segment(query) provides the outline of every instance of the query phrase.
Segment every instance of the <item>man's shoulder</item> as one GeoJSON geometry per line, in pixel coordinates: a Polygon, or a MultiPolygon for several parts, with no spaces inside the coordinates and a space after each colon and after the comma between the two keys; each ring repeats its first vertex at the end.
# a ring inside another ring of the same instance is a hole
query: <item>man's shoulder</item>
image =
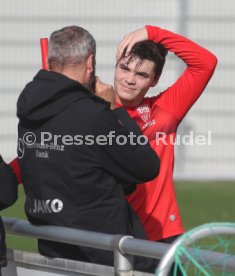
{"type": "Polygon", "coordinates": [[[84,98],[83,96],[82,100],[78,100],[73,103],[74,105],[80,108],[84,108],[87,112],[90,111],[94,111],[91,113],[94,113],[108,111],[109,113],[110,109],[110,104],[101,98],[93,94],[89,93],[85,93],[84,98]]]}
{"type": "Polygon", "coordinates": [[[112,120],[110,121],[116,120],[116,116],[112,111],[110,108],[110,104],[109,103],[94,95],[86,95],[84,98],[73,102],[73,103],[67,110],[70,115],[71,118],[71,116],[75,118],[77,122],[86,120],[86,125],[90,125],[94,127],[99,127],[99,126],[104,124],[108,124],[108,121],[112,120]]]}

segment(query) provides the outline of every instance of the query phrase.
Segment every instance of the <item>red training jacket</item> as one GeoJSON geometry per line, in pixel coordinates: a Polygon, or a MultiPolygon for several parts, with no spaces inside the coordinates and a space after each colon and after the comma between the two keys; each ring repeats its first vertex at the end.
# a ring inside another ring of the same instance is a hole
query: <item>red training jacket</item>
{"type": "Polygon", "coordinates": [[[173,141],[175,140],[177,128],[182,119],[201,94],[213,74],[217,61],[216,57],[207,50],[196,44],[188,39],[181,36],[154,26],[146,26],[149,40],[162,44],[168,51],[173,52],[188,65],[186,69],[176,82],[170,87],[157,96],[149,98],[145,98],[139,106],[131,109],[127,109],[129,114],[137,123],[140,127],[143,134],[147,136],[152,147],[156,151],[161,161],[159,176],[153,180],[142,185],[137,185],[137,189],[134,193],[127,197],[128,201],[137,213],[143,224],[149,240],[157,241],[166,238],[183,233],[183,227],[178,208],[175,195],[173,179],[174,157],[174,148],[173,141]]]}

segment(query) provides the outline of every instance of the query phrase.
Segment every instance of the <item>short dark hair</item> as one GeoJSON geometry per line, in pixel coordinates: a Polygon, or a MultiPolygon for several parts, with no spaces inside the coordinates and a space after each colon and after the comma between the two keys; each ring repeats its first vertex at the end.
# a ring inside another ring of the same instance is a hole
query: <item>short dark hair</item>
{"type": "MultiPolygon", "coordinates": [[[[140,64],[139,62],[137,66],[139,66],[143,60],[147,60],[152,61],[155,65],[154,71],[155,75],[155,78],[159,78],[162,72],[165,62],[165,58],[167,54],[167,50],[161,44],[153,42],[154,41],[145,40],[135,43],[131,49],[128,56],[127,55],[128,60],[127,62],[128,64],[136,57],[140,59],[140,64]]],[[[122,54],[120,59],[126,57],[126,52],[127,48],[125,48],[122,54]]]]}

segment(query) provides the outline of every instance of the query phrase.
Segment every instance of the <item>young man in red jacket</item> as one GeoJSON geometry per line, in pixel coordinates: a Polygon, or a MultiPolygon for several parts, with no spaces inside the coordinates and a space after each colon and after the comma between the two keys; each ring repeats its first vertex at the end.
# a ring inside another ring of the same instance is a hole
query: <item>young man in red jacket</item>
{"type": "Polygon", "coordinates": [[[186,38],[182,36],[154,26],[145,26],[145,27],[126,35],[118,47],[117,56],[117,63],[115,75],[115,86],[117,102],[120,106],[124,106],[127,110],[129,114],[137,123],[160,158],[161,162],[160,173],[156,178],[144,184],[137,187],[136,191],[126,198],[130,204],[138,214],[143,224],[149,240],[156,241],[167,242],[171,243],[176,237],[184,232],[176,200],[173,179],[174,157],[174,142],[178,126],[186,114],[202,93],[213,73],[217,63],[217,59],[212,53],[186,38]],[[163,68],[167,51],[172,52],[182,60],[186,64],[186,69],[174,84],[158,95],[150,98],[145,96],[149,89],[157,84],[163,68]]]}

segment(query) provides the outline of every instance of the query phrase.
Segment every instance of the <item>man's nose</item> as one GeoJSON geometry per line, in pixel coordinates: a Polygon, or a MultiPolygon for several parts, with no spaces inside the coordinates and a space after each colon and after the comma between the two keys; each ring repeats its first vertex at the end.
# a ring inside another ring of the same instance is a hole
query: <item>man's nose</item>
{"type": "Polygon", "coordinates": [[[134,74],[128,74],[125,79],[126,83],[131,84],[135,84],[135,78],[134,74]]]}

